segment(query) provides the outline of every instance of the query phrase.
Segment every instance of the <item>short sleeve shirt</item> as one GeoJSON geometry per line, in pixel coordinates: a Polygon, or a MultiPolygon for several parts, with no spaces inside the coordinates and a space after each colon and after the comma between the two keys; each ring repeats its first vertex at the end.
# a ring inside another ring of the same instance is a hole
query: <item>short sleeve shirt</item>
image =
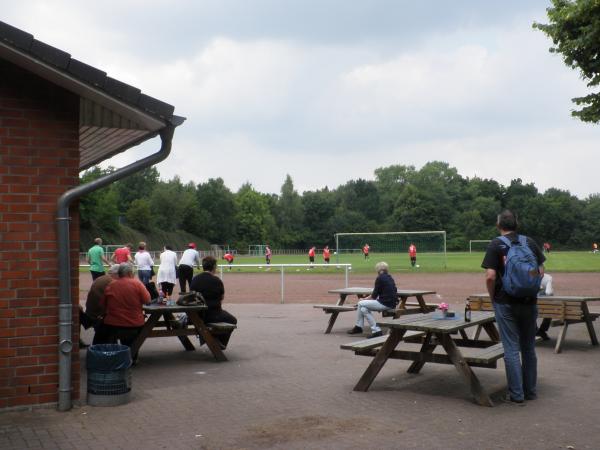
{"type": "Polygon", "coordinates": [[[88,250],[88,257],[90,261],[90,270],[96,272],[104,272],[104,268],[103,263],[104,252],[103,248],[99,245],[95,245],[88,250]]]}
{"type": "MultiPolygon", "coordinates": [[[[505,266],[505,261],[509,248],[507,245],[498,238],[494,238],[489,244],[485,255],[481,265],[482,268],[495,270],[497,275],[495,282],[494,297],[493,301],[497,303],[535,303],[537,298],[533,297],[522,299],[518,299],[508,295],[502,288],[502,278],[504,274],[505,266]]],[[[526,236],[527,244],[534,254],[540,266],[544,263],[545,257],[537,244],[530,238],[526,236]]],[[[513,241],[518,239],[517,233],[510,233],[504,236],[513,241]]]]}
{"type": "Polygon", "coordinates": [[[131,253],[128,247],[122,247],[115,250],[114,255],[115,262],[121,264],[119,263],[124,263],[129,261],[129,256],[130,258],[131,253]]]}

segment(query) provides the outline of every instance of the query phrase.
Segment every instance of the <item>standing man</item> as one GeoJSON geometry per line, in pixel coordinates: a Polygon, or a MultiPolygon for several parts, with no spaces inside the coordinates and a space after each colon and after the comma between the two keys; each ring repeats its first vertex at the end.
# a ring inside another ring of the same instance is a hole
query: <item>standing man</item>
{"type": "Polygon", "coordinates": [[[266,245],[265,252],[265,256],[266,264],[269,265],[271,264],[271,260],[272,252],[269,245],[266,245]]]}
{"type": "Polygon", "coordinates": [[[311,268],[313,263],[314,263],[316,251],[316,247],[314,246],[312,247],[311,247],[308,253],[309,259],[311,266],[311,268]]]}
{"type": "Polygon", "coordinates": [[[326,245],[323,250],[323,258],[325,263],[328,264],[330,263],[330,250],[328,246],[326,245]]]}
{"type": "Polygon", "coordinates": [[[111,259],[115,264],[119,264],[127,262],[132,263],[134,262],[130,252],[133,248],[132,243],[128,243],[121,247],[115,250],[111,259]]]}
{"type": "Polygon", "coordinates": [[[517,234],[517,218],[511,211],[505,210],[498,217],[496,225],[501,235],[491,241],[486,252],[482,265],[486,272],[486,288],[493,302],[496,320],[504,350],[504,358],[509,394],[508,401],[523,405],[524,400],[534,400],[537,395],[536,385],[537,381],[537,359],[535,349],[535,343],[537,312],[537,293],[539,282],[544,274],[544,255],[533,240],[525,236],[517,234]],[[535,287],[519,285],[513,274],[519,275],[528,282],[537,283],[535,287]],[[521,295],[515,295],[516,291],[522,291],[521,295]],[[528,265],[522,262],[526,260],[528,265]]]}
{"type": "Polygon", "coordinates": [[[188,244],[188,248],[183,253],[179,263],[179,273],[180,293],[186,293],[186,286],[190,286],[193,278],[194,265],[200,267],[201,263],[199,254],[196,248],[196,244],[192,242],[188,244]]]}
{"type": "Polygon", "coordinates": [[[415,245],[411,241],[408,251],[410,259],[411,266],[414,268],[416,264],[417,256],[417,249],[415,245]]]}
{"type": "Polygon", "coordinates": [[[370,247],[368,243],[366,243],[362,249],[363,255],[364,255],[364,259],[367,260],[369,259],[369,255],[370,247]]]}
{"type": "MultiPolygon", "coordinates": [[[[118,274],[119,278],[106,286],[100,305],[105,309],[106,313],[102,324],[97,331],[94,341],[98,343],[117,343],[117,339],[123,345],[131,347],[141,330],[145,322],[142,305],[150,303],[150,294],[144,285],[134,277],[132,264],[124,263],[119,265],[118,274]]],[[[138,359],[136,354],[131,356],[134,362],[138,359]]]]}
{"type": "Polygon", "coordinates": [[[90,265],[90,271],[93,280],[105,274],[104,265],[105,263],[108,267],[110,265],[109,261],[105,258],[104,254],[104,250],[102,247],[102,239],[98,237],[94,239],[94,245],[88,251],[87,256],[87,260],[90,265]]]}

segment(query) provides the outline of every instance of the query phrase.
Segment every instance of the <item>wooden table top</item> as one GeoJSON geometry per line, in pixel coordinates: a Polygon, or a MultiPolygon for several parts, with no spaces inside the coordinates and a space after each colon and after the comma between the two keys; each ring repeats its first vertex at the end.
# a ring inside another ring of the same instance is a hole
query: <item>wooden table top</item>
{"type": "MultiPolygon", "coordinates": [[[[546,296],[542,296],[538,296],[538,300],[546,302],[557,302],[572,301],[583,302],[600,301],[600,296],[564,296],[560,295],[546,296]]],[[[489,293],[480,293],[478,294],[473,294],[469,296],[469,299],[474,299],[489,300],[489,293]]]]}
{"type": "Polygon", "coordinates": [[[463,311],[456,311],[456,316],[452,318],[443,318],[436,313],[406,315],[396,319],[386,319],[376,322],[380,326],[390,328],[419,331],[431,332],[450,333],[473,326],[483,324],[494,321],[494,312],[472,311],[472,317],[470,322],[465,322],[463,311]]]}
{"type": "Polygon", "coordinates": [[[184,306],[175,305],[171,306],[161,305],[154,305],[148,304],[150,305],[144,305],[143,308],[144,312],[148,313],[157,312],[169,312],[173,313],[177,312],[202,311],[208,309],[207,305],[184,306]]]}
{"type": "MultiPolygon", "coordinates": [[[[373,292],[373,288],[365,287],[350,287],[346,288],[342,288],[329,290],[328,293],[342,294],[351,295],[369,295],[373,292]]],[[[436,293],[436,291],[428,290],[401,289],[397,289],[398,296],[412,296],[434,294],[436,293]]]]}

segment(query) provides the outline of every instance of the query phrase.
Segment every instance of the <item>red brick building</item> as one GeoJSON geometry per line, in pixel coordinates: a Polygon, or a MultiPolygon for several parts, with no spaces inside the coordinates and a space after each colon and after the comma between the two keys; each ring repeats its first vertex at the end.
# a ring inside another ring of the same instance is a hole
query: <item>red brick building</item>
{"type": "Polygon", "coordinates": [[[78,399],[80,373],[78,347],[78,254],[79,244],[77,199],[83,195],[160,161],[168,156],[174,129],[183,119],[173,115],[174,107],[143,94],[136,88],[109,77],[103,72],[74,59],[67,53],[36,40],[31,35],[0,21],[0,409],[33,405],[58,403],[60,410],[70,409],[72,400],[78,399]],[[87,186],[79,186],[79,172],[155,136],[160,136],[160,151],[87,186]]]}

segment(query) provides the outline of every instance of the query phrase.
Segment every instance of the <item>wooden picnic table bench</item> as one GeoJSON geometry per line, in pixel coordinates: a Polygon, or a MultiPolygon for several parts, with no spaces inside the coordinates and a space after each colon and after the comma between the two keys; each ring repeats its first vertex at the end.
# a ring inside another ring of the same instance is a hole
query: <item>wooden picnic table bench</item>
{"type": "MultiPolygon", "coordinates": [[[[399,317],[406,314],[421,313],[431,312],[437,308],[437,304],[424,302],[424,296],[437,293],[435,291],[427,290],[398,289],[397,294],[400,300],[395,310],[382,312],[383,317],[399,317]],[[415,297],[417,301],[406,301],[411,297],[415,297]]],[[[333,289],[328,291],[329,293],[338,294],[339,298],[336,304],[329,304],[313,305],[313,307],[321,309],[327,314],[331,314],[325,333],[330,334],[340,312],[356,311],[356,304],[350,305],[345,304],[347,297],[353,295],[359,300],[370,295],[374,289],[365,287],[349,287],[347,288],[333,289]]]]}
{"type": "Polygon", "coordinates": [[[142,310],[149,315],[142,330],[133,344],[131,350],[133,354],[137,353],[147,338],[175,336],[180,340],[186,351],[192,351],[196,349],[187,336],[200,336],[207,346],[217,361],[227,361],[219,343],[214,337],[214,335],[231,332],[237,325],[225,323],[205,323],[200,313],[208,308],[204,305],[198,306],[187,306],[145,305],[142,310]],[[185,313],[188,318],[187,325],[183,324],[175,318],[174,313],[185,313]]]}
{"type": "MultiPolygon", "coordinates": [[[[572,324],[585,323],[587,328],[590,339],[592,345],[597,346],[599,345],[598,339],[592,323],[600,316],[600,313],[593,313],[589,311],[588,302],[600,301],[600,297],[584,296],[554,296],[540,296],[537,301],[538,311],[538,317],[546,320],[550,320],[553,326],[562,326],[555,347],[555,353],[560,353],[567,333],[568,326],[572,324]]],[[[468,300],[472,310],[493,311],[493,305],[487,293],[471,295],[468,300]]],[[[477,339],[477,333],[481,330],[477,330],[475,337],[477,339]]]]}
{"type": "Polygon", "coordinates": [[[357,355],[374,357],[354,388],[355,391],[367,391],[377,375],[389,359],[397,359],[413,361],[408,369],[408,373],[418,373],[426,363],[453,364],[470,389],[473,396],[480,405],[493,406],[493,402],[470,367],[496,368],[498,359],[503,357],[504,351],[494,324],[494,316],[492,312],[473,311],[471,322],[465,322],[464,317],[441,318],[434,314],[422,314],[409,315],[395,319],[386,319],[378,322],[378,326],[390,328],[390,334],[381,338],[374,344],[356,342],[353,346],[347,343],[343,348],[354,350],[357,355]],[[460,339],[453,339],[450,334],[476,325],[482,325],[488,334],[490,340],[473,340],[464,337],[463,332],[460,339]],[[410,332],[409,338],[420,337],[422,342],[419,351],[396,348],[402,341],[407,342],[405,335],[410,332]],[[439,345],[444,349],[444,354],[434,352],[439,345]],[[468,348],[464,354],[459,348],[468,348]]]}

